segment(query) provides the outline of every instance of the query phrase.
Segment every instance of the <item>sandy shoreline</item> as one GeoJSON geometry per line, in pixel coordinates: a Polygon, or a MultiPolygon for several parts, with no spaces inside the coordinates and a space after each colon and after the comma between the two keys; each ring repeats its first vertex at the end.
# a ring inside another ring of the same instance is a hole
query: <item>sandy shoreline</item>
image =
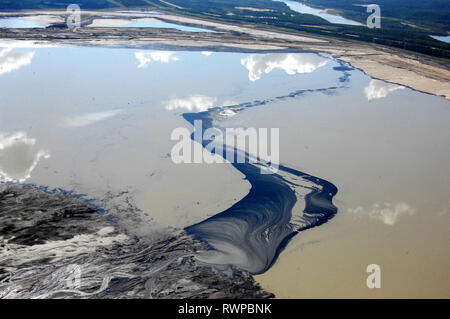
{"type": "MultiPolygon", "coordinates": [[[[33,29],[0,29],[0,40],[19,40],[46,41],[77,45],[149,48],[159,45],[170,45],[188,47],[194,49],[214,51],[243,49],[250,50],[292,50],[311,51],[329,54],[346,62],[375,78],[409,87],[419,91],[444,97],[450,100],[450,67],[448,61],[438,59],[406,51],[369,44],[321,38],[314,36],[306,36],[263,29],[259,27],[234,25],[194,18],[178,16],[170,14],[124,13],[105,11],[83,11],[82,22],[82,28],[74,32],[61,28],[33,29]],[[149,19],[172,23],[209,29],[215,31],[210,33],[196,32],[185,32],[171,29],[141,28],[83,27],[90,24],[96,19],[105,19],[106,14],[110,18],[125,19],[149,19]]],[[[52,10],[0,13],[0,17],[6,17],[37,16],[40,21],[64,21],[65,12],[52,10]]]]}

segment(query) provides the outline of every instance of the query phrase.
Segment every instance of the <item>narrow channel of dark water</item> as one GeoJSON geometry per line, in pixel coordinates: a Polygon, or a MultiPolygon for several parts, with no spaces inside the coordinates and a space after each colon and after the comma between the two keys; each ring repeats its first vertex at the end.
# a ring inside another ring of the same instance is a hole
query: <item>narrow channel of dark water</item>
{"type": "MultiPolygon", "coordinates": [[[[259,163],[253,164],[248,161],[249,157],[246,153],[246,163],[231,163],[234,167],[242,173],[251,185],[249,193],[241,200],[228,209],[213,216],[199,223],[186,228],[186,232],[209,244],[211,248],[210,252],[200,258],[205,262],[223,267],[230,265],[238,266],[254,274],[264,273],[274,264],[281,252],[298,232],[321,225],[331,219],[338,211],[332,201],[338,190],[336,186],[325,180],[285,166],[279,166],[278,172],[274,174],[261,174],[259,163]],[[293,209],[300,197],[304,200],[305,206],[300,216],[293,216],[293,209]],[[297,193],[296,186],[309,191],[302,197],[297,193]]],[[[184,118],[193,125],[195,120],[201,120],[203,131],[212,127],[215,116],[226,108],[230,108],[235,112],[250,107],[265,104],[272,100],[247,103],[232,107],[214,108],[204,112],[183,114],[184,118]]],[[[286,96],[274,98],[279,99],[300,95],[312,90],[305,90],[292,93],[286,96]]],[[[336,87],[325,89],[320,89],[323,93],[332,94],[336,87]]],[[[211,141],[203,141],[203,148],[211,141]]]]}

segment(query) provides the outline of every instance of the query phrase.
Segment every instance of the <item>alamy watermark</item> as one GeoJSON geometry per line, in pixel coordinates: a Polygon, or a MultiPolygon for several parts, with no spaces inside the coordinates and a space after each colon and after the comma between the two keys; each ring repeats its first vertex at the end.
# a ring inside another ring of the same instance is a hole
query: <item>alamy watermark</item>
{"type": "Polygon", "coordinates": [[[75,4],[70,4],[67,8],[66,10],[67,14],[66,23],[67,27],[72,31],[76,31],[77,29],[81,27],[81,9],[79,5],[75,4]]]}
{"type": "Polygon", "coordinates": [[[371,4],[366,6],[367,10],[367,13],[371,13],[371,14],[367,19],[366,23],[367,27],[371,28],[381,28],[381,8],[379,5],[375,4],[371,4]]]}
{"type": "Polygon", "coordinates": [[[381,288],[381,267],[377,264],[371,264],[367,266],[366,271],[366,272],[371,274],[366,278],[366,284],[369,289],[380,288],[381,288]]]}
{"type": "Polygon", "coordinates": [[[69,289],[79,289],[81,286],[81,274],[82,276],[81,268],[79,265],[75,264],[71,264],[66,267],[66,271],[68,274],[66,280],[66,287],[69,289]]]}
{"type": "Polygon", "coordinates": [[[203,120],[195,120],[193,138],[191,138],[192,133],[186,128],[178,128],[174,129],[171,135],[171,140],[178,141],[173,147],[171,153],[172,160],[175,164],[188,163],[205,163],[209,164],[218,163],[246,163],[261,164],[261,174],[272,174],[277,172],[279,167],[279,128],[226,128],[224,133],[221,129],[213,127],[209,128],[203,131],[203,120]]]}

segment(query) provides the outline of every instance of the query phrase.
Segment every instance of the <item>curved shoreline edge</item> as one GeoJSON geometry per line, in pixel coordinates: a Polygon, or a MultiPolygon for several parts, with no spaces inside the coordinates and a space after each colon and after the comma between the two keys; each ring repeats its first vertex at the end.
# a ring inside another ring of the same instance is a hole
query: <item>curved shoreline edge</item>
{"type": "MultiPolygon", "coordinates": [[[[106,14],[123,19],[151,18],[165,22],[213,30],[217,32],[187,32],[170,29],[144,28],[81,27],[76,33],[60,27],[25,29],[0,29],[0,39],[5,40],[42,42],[78,46],[94,46],[120,48],[153,49],[164,47],[177,47],[181,49],[192,49],[212,51],[243,50],[252,50],[256,52],[271,50],[281,52],[285,50],[295,50],[299,52],[316,52],[329,54],[350,64],[374,78],[411,88],[418,91],[444,97],[450,100],[450,62],[444,59],[440,59],[400,49],[375,44],[341,40],[337,38],[287,32],[256,25],[249,27],[211,20],[165,13],[155,14],[121,13],[106,11],[85,10],[82,15],[89,21],[106,14]]],[[[0,17],[17,16],[32,16],[65,18],[65,11],[51,10],[29,10],[16,12],[0,13],[0,17]]]]}
{"type": "MultiPolygon", "coordinates": [[[[276,261],[280,254],[292,238],[301,231],[322,225],[335,216],[339,210],[333,203],[333,198],[338,190],[336,186],[325,180],[282,165],[279,166],[279,172],[274,174],[261,174],[260,167],[266,165],[258,159],[257,165],[249,162],[249,154],[245,153],[245,163],[230,163],[242,173],[251,185],[250,192],[242,199],[231,207],[199,223],[185,228],[186,232],[207,243],[210,247],[209,251],[197,255],[198,260],[222,269],[233,266],[246,270],[253,274],[261,274],[268,270],[276,261]],[[303,212],[293,214],[293,209],[298,201],[305,201],[303,212]],[[300,187],[307,191],[303,194],[299,191],[300,187]]],[[[224,110],[231,108],[235,113],[247,108],[265,104],[269,101],[264,101],[257,103],[245,103],[235,106],[216,107],[204,112],[194,113],[184,113],[183,117],[194,126],[194,121],[201,120],[203,130],[211,128],[215,115],[224,110]]],[[[293,96],[300,95],[311,90],[306,90],[292,93],[286,96],[293,96]]],[[[212,141],[203,141],[203,148],[212,141]]],[[[328,89],[318,89],[314,91],[322,91],[328,89]]],[[[327,90],[334,90],[338,88],[334,87],[327,90]]],[[[190,137],[194,140],[194,132],[190,137]]],[[[238,149],[234,148],[235,154],[238,149]]]]}

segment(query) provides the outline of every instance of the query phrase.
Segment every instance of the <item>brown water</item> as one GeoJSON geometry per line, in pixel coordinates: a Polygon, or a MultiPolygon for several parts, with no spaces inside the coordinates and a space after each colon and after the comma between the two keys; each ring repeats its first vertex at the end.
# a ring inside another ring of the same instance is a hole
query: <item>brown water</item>
{"type": "Polygon", "coordinates": [[[357,70],[343,71],[335,60],[312,54],[276,54],[254,55],[241,53],[169,52],[122,49],[54,48],[10,48],[0,49],[0,173],[2,180],[13,180],[73,190],[103,203],[111,195],[124,202],[123,192],[130,202],[149,216],[148,227],[138,231],[149,231],[151,225],[181,229],[226,209],[246,195],[251,185],[229,164],[174,164],[168,155],[175,142],[170,140],[172,130],[179,127],[193,128],[181,117],[182,112],[204,110],[213,106],[235,104],[269,98],[272,102],[230,116],[220,124],[231,127],[280,128],[280,163],[332,182],[339,189],[334,201],[339,213],[325,225],[302,232],[292,240],[269,271],[255,278],[278,297],[294,298],[301,297],[450,297],[449,282],[450,136],[450,104],[445,99],[424,94],[369,78],[357,70]],[[368,289],[366,267],[374,263],[382,266],[381,289],[368,289]],[[281,99],[275,98],[299,90],[311,90],[303,95],[281,99]]]}

